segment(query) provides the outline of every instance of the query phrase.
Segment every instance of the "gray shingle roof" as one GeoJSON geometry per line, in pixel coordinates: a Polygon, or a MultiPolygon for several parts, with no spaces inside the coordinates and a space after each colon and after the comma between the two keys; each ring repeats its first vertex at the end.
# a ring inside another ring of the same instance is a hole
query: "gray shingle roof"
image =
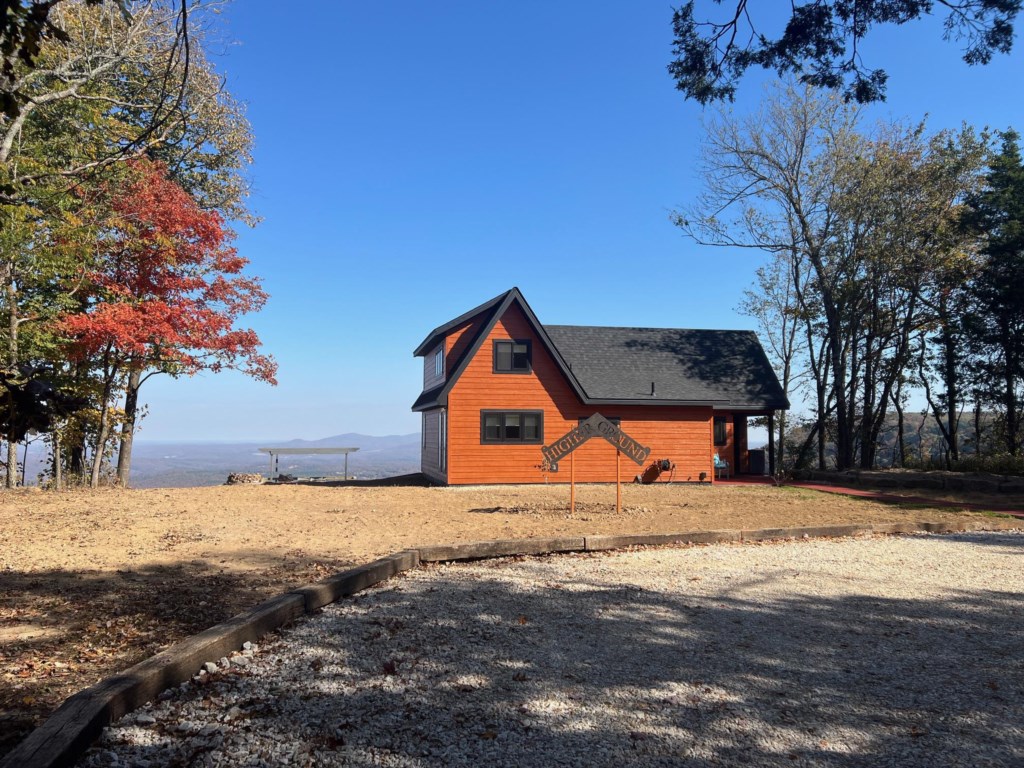
{"type": "Polygon", "coordinates": [[[788,408],[788,403],[755,334],[749,331],[563,326],[544,325],[547,334],[590,400],[625,400],[655,403],[659,401],[701,401],[735,407],[788,408]],[[655,394],[650,395],[653,381],[655,394]]]}
{"type": "Polygon", "coordinates": [[[512,303],[518,303],[543,345],[547,347],[581,401],[590,404],[608,402],[646,404],[708,404],[726,408],[755,410],[786,409],[790,406],[754,332],[744,331],[599,327],[593,326],[547,326],[540,323],[518,289],[513,288],[430,332],[413,354],[423,355],[455,328],[475,318],[474,340],[456,360],[451,360],[446,382],[420,394],[412,408],[417,411],[447,405],[447,395],[471,359],[478,353],[483,340],[512,303]]]}

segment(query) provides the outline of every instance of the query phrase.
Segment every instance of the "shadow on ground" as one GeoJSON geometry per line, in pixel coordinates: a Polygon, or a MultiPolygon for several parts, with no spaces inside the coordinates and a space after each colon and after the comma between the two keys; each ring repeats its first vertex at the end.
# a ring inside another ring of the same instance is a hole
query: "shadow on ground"
{"type": "MultiPolygon", "coordinates": [[[[284,731],[319,765],[430,765],[489,765],[828,766],[927,765],[1011,766],[1024,764],[1024,621],[1024,594],[991,584],[984,588],[882,598],[866,588],[873,574],[851,575],[845,595],[817,594],[811,581],[790,589],[798,571],[749,572],[712,591],[698,588],[699,575],[680,579],[676,588],[659,592],[597,578],[588,582],[562,576],[552,560],[528,560],[513,565],[531,585],[503,580],[499,570],[481,564],[470,577],[441,586],[440,579],[402,578],[379,595],[364,593],[345,604],[345,617],[327,631],[294,630],[287,684],[275,687],[281,698],[252,695],[239,702],[247,735],[284,731]]],[[[1024,536],[990,536],[985,546],[1019,547],[1024,536]]],[[[167,756],[155,745],[138,754],[158,765],[167,756]]],[[[976,539],[934,538],[934,546],[948,546],[976,539]]],[[[219,693],[218,712],[232,705],[231,695],[219,693]]],[[[971,547],[960,547],[957,556],[972,556],[971,547]]],[[[601,576],[601,556],[590,556],[601,576]]]]}
{"type": "Polygon", "coordinates": [[[33,572],[3,571],[0,575],[0,758],[10,750],[71,694],[156,653],[172,643],[251,608],[260,601],[297,586],[316,581],[352,566],[354,562],[246,551],[222,556],[228,562],[244,562],[254,566],[243,571],[226,569],[222,563],[199,560],[111,572],[53,570],[33,572]]]}
{"type": "Polygon", "coordinates": [[[343,480],[298,480],[281,484],[296,485],[306,485],[324,487],[427,487],[433,485],[421,472],[403,475],[383,478],[360,480],[355,479],[343,480]]]}

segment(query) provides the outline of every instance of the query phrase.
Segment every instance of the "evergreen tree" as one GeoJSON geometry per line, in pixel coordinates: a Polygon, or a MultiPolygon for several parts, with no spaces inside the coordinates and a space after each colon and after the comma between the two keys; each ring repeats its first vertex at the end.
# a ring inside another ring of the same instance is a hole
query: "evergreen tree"
{"type": "Polygon", "coordinates": [[[1021,387],[1024,382],[1024,236],[1024,169],[1019,144],[1019,135],[1012,130],[1001,133],[1002,149],[991,162],[984,189],[970,200],[971,212],[966,220],[983,241],[984,266],[973,284],[974,311],[969,318],[968,326],[975,356],[975,369],[980,390],[1004,411],[1004,446],[1011,455],[1019,455],[1021,451],[1021,387]]]}

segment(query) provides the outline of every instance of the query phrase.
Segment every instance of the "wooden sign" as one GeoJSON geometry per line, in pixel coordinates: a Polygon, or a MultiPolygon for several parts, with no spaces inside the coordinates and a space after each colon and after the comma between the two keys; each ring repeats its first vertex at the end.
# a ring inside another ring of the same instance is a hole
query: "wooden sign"
{"type": "Polygon", "coordinates": [[[644,447],[599,413],[595,413],[576,427],[551,444],[541,448],[544,457],[549,465],[553,465],[593,437],[601,437],[613,445],[622,453],[639,465],[643,465],[652,450],[648,447],[644,447]]]}

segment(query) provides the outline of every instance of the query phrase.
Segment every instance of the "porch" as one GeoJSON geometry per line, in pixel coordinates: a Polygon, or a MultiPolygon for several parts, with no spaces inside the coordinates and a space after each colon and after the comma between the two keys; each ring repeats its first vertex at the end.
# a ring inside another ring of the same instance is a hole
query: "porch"
{"type": "Polygon", "coordinates": [[[774,418],[774,411],[742,412],[715,412],[713,419],[713,441],[714,451],[730,465],[730,480],[754,480],[762,477],[769,483],[775,472],[774,418]],[[748,421],[752,418],[767,418],[768,442],[764,448],[750,449],[748,443],[748,421]]]}

